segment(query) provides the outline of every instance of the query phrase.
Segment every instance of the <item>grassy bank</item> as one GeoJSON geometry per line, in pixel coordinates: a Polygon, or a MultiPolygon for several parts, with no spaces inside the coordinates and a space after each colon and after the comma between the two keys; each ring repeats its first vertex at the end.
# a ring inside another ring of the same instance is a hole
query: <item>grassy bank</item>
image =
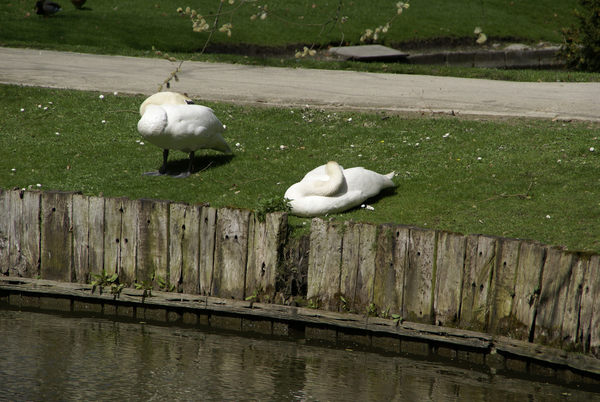
{"type": "MultiPolygon", "coordinates": [[[[600,142],[598,138],[598,124],[528,120],[469,120],[445,117],[433,118],[412,118],[379,114],[335,113],[313,109],[242,108],[224,104],[208,104],[227,127],[225,138],[235,152],[231,157],[213,152],[199,153],[195,161],[196,171],[190,179],[156,178],[142,176],[143,172],[157,169],[161,162],[161,149],[142,143],[136,129],[142,97],[9,86],[0,86],[0,109],[5,117],[0,124],[0,187],[69,190],[108,196],[146,197],[194,203],[209,202],[214,206],[257,207],[257,201],[282,196],[288,187],[302,178],[308,170],[334,159],[345,167],[362,166],[381,173],[396,172],[396,188],[387,190],[369,203],[375,210],[357,209],[335,217],[341,220],[402,223],[466,233],[481,233],[531,239],[575,249],[600,250],[600,222],[598,188],[600,180],[600,142]]],[[[173,151],[171,168],[184,170],[187,165],[187,154],[173,151]]],[[[297,230],[310,224],[309,219],[292,218],[291,223],[297,230]]]]}
{"type": "MultiPolygon", "coordinates": [[[[274,66],[350,70],[390,73],[417,74],[524,81],[599,81],[600,74],[584,74],[561,71],[509,71],[485,69],[471,69],[431,66],[416,66],[394,63],[325,62],[321,56],[299,61],[290,56],[306,44],[316,43],[318,47],[325,48],[331,44],[357,45],[362,34],[384,24],[396,14],[395,1],[345,1],[339,15],[348,17],[342,25],[329,24],[321,34],[321,26],[306,26],[306,24],[325,24],[337,10],[340,3],[321,0],[312,2],[289,0],[268,9],[274,14],[265,20],[251,21],[250,17],[258,12],[259,3],[246,4],[233,16],[231,37],[217,31],[212,38],[211,53],[202,56],[197,60],[274,66]],[[258,54],[264,54],[268,48],[287,48],[289,56],[256,57],[246,54],[218,54],[222,45],[231,53],[259,46],[258,54]]],[[[63,10],[47,19],[33,13],[32,4],[18,2],[0,3],[0,46],[27,47],[101,54],[113,54],[140,57],[155,57],[154,48],[182,60],[195,56],[203,47],[208,37],[207,33],[194,33],[189,17],[182,17],[175,9],[190,6],[205,15],[215,14],[218,4],[216,0],[200,4],[186,3],[179,0],[161,0],[150,2],[125,2],[114,0],[93,1],[89,0],[84,11],[77,10],[68,2],[63,2],[63,10]]],[[[577,21],[572,12],[577,4],[576,0],[543,2],[470,1],[452,0],[434,3],[421,0],[411,2],[409,8],[393,22],[388,32],[380,37],[379,42],[386,45],[401,46],[407,42],[431,43],[440,38],[474,38],[473,29],[481,26],[490,39],[480,49],[490,48],[497,40],[503,39],[527,43],[547,42],[562,43],[561,28],[570,26],[577,21]]],[[[239,0],[232,5],[224,3],[225,12],[240,4],[239,0]]],[[[220,25],[230,21],[226,16],[220,20],[220,25]]]]}

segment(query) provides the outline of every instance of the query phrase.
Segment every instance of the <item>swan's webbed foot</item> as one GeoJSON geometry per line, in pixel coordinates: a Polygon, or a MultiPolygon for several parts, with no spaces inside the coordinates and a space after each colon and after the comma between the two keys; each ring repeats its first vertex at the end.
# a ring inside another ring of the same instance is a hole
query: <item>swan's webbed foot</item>
{"type": "Polygon", "coordinates": [[[186,172],[178,173],[180,174],[175,174],[171,175],[171,177],[176,178],[185,178],[190,177],[191,173],[187,171],[186,172]]]}
{"type": "Polygon", "coordinates": [[[162,173],[161,171],[157,171],[155,172],[147,172],[142,174],[145,176],[150,176],[154,177],[163,176],[169,174],[168,172],[162,173]]]}

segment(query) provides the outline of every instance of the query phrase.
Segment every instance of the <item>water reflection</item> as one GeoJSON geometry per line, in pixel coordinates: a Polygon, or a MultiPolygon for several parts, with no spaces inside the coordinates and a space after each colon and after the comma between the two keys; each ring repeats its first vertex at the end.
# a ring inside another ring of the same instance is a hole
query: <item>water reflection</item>
{"type": "Polygon", "coordinates": [[[69,318],[48,314],[0,310],[0,400],[15,401],[88,401],[95,400],[158,401],[464,401],[505,401],[509,400],[548,401],[562,400],[600,401],[600,395],[554,385],[530,382],[442,364],[399,357],[388,357],[370,353],[322,348],[295,342],[254,339],[225,334],[210,333],[190,328],[166,327],[91,318],[69,318]]]}

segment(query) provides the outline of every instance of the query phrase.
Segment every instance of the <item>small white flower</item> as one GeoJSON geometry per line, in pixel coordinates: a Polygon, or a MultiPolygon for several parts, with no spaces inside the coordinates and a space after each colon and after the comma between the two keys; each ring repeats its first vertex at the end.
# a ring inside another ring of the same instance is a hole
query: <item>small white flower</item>
{"type": "Polygon", "coordinates": [[[104,99],[104,95],[99,95],[99,97],[100,99],[104,99]]]}
{"type": "Polygon", "coordinates": [[[238,143],[235,144],[236,147],[239,147],[240,145],[239,141],[238,143]]]}
{"type": "Polygon", "coordinates": [[[589,150],[590,152],[594,152],[595,150],[595,148],[594,147],[590,147],[589,150]]]}
{"type": "Polygon", "coordinates": [[[373,207],[369,205],[367,205],[366,208],[368,210],[372,210],[370,211],[374,210],[374,207],[373,207]]]}
{"type": "Polygon", "coordinates": [[[55,135],[57,135],[57,136],[61,134],[58,132],[56,132],[55,135]]]}
{"type": "Polygon", "coordinates": [[[20,111],[23,112],[26,110],[23,108],[21,108],[20,111]]]}
{"type": "Polygon", "coordinates": [[[294,111],[291,111],[291,114],[294,114],[294,111]]]}
{"type": "Polygon", "coordinates": [[[443,135],[443,138],[447,138],[450,134],[451,133],[447,133],[443,135]]]}
{"type": "Polygon", "coordinates": [[[48,108],[49,107],[44,107],[43,110],[47,110],[48,108]]]}
{"type": "Polygon", "coordinates": [[[362,157],[362,154],[360,154],[356,156],[361,157],[362,157]]]}
{"type": "Polygon", "coordinates": [[[348,122],[351,122],[352,120],[352,118],[350,118],[349,117],[348,122]]]}
{"type": "Polygon", "coordinates": [[[482,160],[482,158],[480,157],[478,157],[477,160],[482,160]]]}
{"type": "Polygon", "coordinates": [[[431,137],[426,137],[426,140],[429,140],[430,138],[431,137]]]}
{"type": "Polygon", "coordinates": [[[557,163],[560,163],[561,161],[561,159],[559,159],[558,158],[557,163]]]}
{"type": "Polygon", "coordinates": [[[49,104],[53,104],[53,102],[48,102],[49,104]]]}
{"type": "Polygon", "coordinates": [[[40,187],[43,185],[38,183],[38,184],[35,186],[40,187]]]}
{"type": "Polygon", "coordinates": [[[283,150],[288,147],[284,145],[282,145],[281,144],[280,149],[283,150]]]}
{"type": "Polygon", "coordinates": [[[362,203],[361,208],[365,208],[365,204],[363,204],[362,203]]]}
{"type": "Polygon", "coordinates": [[[223,129],[226,129],[228,127],[225,125],[223,125],[223,129]]]}
{"type": "Polygon", "coordinates": [[[117,94],[118,96],[118,92],[115,91],[113,94],[116,96],[117,94]]]}
{"type": "Polygon", "coordinates": [[[354,145],[350,145],[351,148],[354,148],[354,145]]]}
{"type": "Polygon", "coordinates": [[[17,170],[14,168],[10,170],[14,171],[13,172],[17,170]]]}
{"type": "Polygon", "coordinates": [[[415,146],[419,146],[421,144],[417,143],[416,142],[415,146]]]}
{"type": "Polygon", "coordinates": [[[101,123],[103,123],[103,124],[107,122],[104,120],[103,119],[101,123]]]}
{"type": "Polygon", "coordinates": [[[550,215],[546,215],[546,218],[549,219],[552,217],[550,215]]]}
{"type": "Polygon", "coordinates": [[[136,143],[140,143],[140,142],[139,138],[137,141],[136,139],[136,143]]]}
{"type": "Polygon", "coordinates": [[[140,145],[145,145],[145,143],[144,142],[140,142],[140,145]]]}
{"type": "Polygon", "coordinates": [[[269,147],[265,148],[268,150],[271,148],[269,147]]]}

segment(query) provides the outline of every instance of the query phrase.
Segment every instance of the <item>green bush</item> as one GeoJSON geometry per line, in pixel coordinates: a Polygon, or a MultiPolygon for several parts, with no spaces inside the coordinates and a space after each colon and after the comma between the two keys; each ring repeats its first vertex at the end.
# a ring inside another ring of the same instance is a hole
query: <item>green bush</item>
{"type": "Polygon", "coordinates": [[[579,0],[579,3],[583,10],[574,10],[574,14],[579,20],[579,27],[572,26],[571,28],[563,29],[565,44],[559,53],[559,57],[565,60],[568,68],[584,71],[596,72],[600,72],[600,0],[579,0]]]}

